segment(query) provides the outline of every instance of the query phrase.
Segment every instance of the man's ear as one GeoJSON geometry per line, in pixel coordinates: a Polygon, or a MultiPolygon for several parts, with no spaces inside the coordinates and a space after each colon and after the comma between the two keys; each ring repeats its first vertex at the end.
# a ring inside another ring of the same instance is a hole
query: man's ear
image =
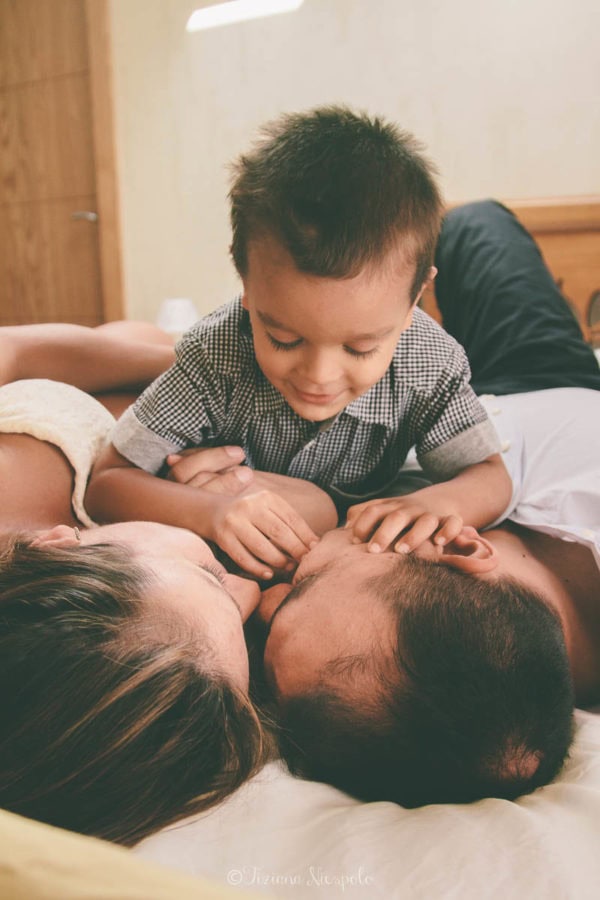
{"type": "Polygon", "coordinates": [[[498,563],[497,553],[493,545],[478,533],[476,529],[470,526],[464,526],[456,538],[444,545],[443,550],[438,562],[469,574],[478,575],[488,573],[497,567],[498,563]]]}
{"type": "Polygon", "coordinates": [[[43,546],[68,547],[78,546],[79,542],[74,528],[66,525],[59,525],[48,530],[37,533],[36,539],[32,543],[33,546],[43,546]]]}
{"type": "Polygon", "coordinates": [[[243,309],[247,310],[248,312],[249,307],[246,292],[244,289],[241,300],[243,309]]]}

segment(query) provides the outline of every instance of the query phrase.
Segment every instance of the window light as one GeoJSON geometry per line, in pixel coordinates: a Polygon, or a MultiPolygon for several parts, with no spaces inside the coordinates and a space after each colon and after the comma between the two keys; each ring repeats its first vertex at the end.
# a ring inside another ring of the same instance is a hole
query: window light
{"type": "Polygon", "coordinates": [[[297,10],[302,4],[304,0],[228,0],[230,1],[198,9],[193,12],[186,25],[186,31],[192,32],[242,21],[297,10]]]}

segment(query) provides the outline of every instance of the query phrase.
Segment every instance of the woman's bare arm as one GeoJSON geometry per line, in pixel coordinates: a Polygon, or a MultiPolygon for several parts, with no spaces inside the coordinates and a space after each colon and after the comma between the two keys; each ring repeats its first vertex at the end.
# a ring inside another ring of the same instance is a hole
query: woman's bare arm
{"type": "Polygon", "coordinates": [[[153,326],[142,323],[137,331],[134,323],[118,323],[97,328],[66,324],[47,324],[0,327],[0,384],[22,379],[47,378],[68,383],[91,393],[120,390],[139,391],[170,366],[174,360],[174,350],[169,338],[153,326]],[[161,334],[165,343],[158,342],[161,334]]]}

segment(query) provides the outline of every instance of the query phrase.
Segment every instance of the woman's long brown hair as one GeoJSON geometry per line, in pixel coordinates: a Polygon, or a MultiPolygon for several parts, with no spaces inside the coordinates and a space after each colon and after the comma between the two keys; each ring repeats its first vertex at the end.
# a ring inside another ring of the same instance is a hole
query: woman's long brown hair
{"type": "Polygon", "coordinates": [[[0,806],[58,826],[130,845],[175,820],[212,807],[237,789],[266,759],[268,748],[257,713],[247,697],[216,669],[209,644],[164,621],[154,628],[146,621],[142,599],[150,581],[124,548],[110,544],[65,549],[37,547],[24,537],[0,539],[0,806]]]}

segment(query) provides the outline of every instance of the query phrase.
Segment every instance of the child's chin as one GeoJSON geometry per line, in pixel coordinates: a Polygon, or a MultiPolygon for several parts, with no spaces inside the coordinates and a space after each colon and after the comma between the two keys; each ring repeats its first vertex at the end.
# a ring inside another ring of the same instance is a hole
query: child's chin
{"type": "Polygon", "coordinates": [[[340,412],[340,408],[335,404],[324,406],[303,402],[295,398],[294,399],[287,397],[288,404],[298,416],[306,420],[314,422],[321,422],[334,417],[340,412]]]}

